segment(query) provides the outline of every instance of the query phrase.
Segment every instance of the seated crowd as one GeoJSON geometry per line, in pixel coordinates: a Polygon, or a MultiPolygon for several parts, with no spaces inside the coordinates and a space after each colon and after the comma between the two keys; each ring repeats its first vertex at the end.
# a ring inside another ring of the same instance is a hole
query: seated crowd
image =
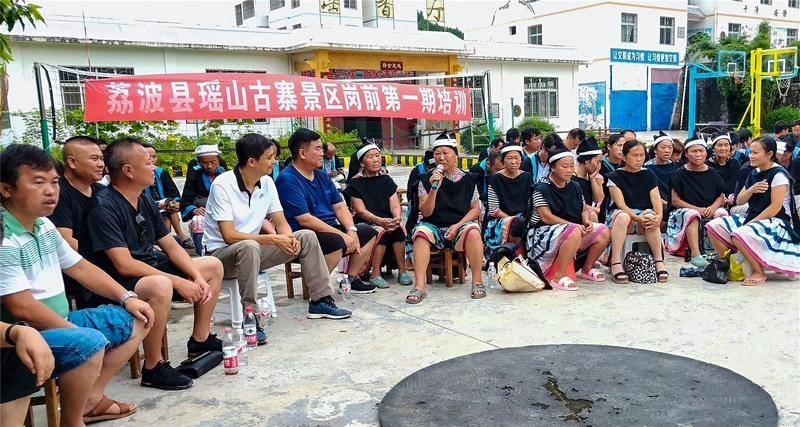
{"type": "MultiPolygon", "coordinates": [[[[2,425],[19,425],[26,414],[27,398],[49,377],[58,378],[63,423],[69,426],[129,416],[137,410],[136,404],[115,401],[103,394],[108,383],[142,343],[145,356],[140,385],[165,390],[187,389],[193,382],[164,360],[161,348],[172,300],[185,300],[193,305],[194,325],[186,343],[188,357],[223,348],[210,326],[223,278],[236,278],[244,309],[257,305],[259,272],[292,261],[299,262],[309,291],[308,318],[345,319],[353,313],[336,306],[328,280],[336,267],[343,275],[338,291],[368,293],[390,286],[381,275],[382,265],[396,266],[399,285],[413,286],[404,301],[413,305],[427,298],[426,274],[433,255],[444,250],[462,252],[471,274],[470,298],[487,297],[482,274],[485,262],[498,247],[511,245],[537,264],[552,289],[576,291],[579,281],[605,282],[604,264],[613,282],[628,283],[624,263],[626,242],[632,234],[642,235],[651,251],[658,283],[668,282],[664,253],[686,257],[695,267],[706,267],[702,238],[706,233],[719,256],[729,251],[742,253],[746,266],[745,286],[765,283],[767,271],[800,276],[800,222],[796,208],[800,197],[800,124],[776,126],[774,135],[752,136],[748,130],[693,138],[683,143],[661,132],[645,144],[629,129],[601,142],[575,128],[563,138],[533,129],[513,129],[490,145],[470,172],[459,169],[459,148],[453,134],[442,133],[408,178],[408,209],[404,219],[397,185],[384,169],[380,147],[366,141],[354,152],[343,192],[332,180],[343,168],[332,144],[325,144],[318,133],[301,127],[288,140],[291,161],[280,169],[277,141],[254,133],[244,135],[235,143],[236,163],[228,170],[216,146],[198,146],[181,194],[167,171],[156,166],[156,148],[130,137],[108,144],[86,136],[71,137],[63,145],[63,175],[58,176],[55,160],[34,145],[10,145],[0,155],[0,199],[2,203],[0,261],[0,335],[2,339],[2,425]],[[190,237],[184,231],[182,222],[189,222],[190,237]]],[[[257,343],[266,343],[266,334],[257,326],[257,343]]]]}

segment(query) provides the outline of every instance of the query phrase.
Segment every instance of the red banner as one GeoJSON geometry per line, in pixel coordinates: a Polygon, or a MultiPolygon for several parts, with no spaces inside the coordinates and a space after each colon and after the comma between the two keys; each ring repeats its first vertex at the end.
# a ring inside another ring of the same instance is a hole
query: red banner
{"type": "Polygon", "coordinates": [[[207,119],[249,119],[287,117],[362,116],[408,118],[420,118],[438,120],[467,121],[472,119],[469,88],[413,85],[381,82],[361,83],[297,76],[251,73],[193,73],[181,74],[124,76],[85,81],[86,108],[84,121],[129,121],[140,120],[151,121],[207,119]]]}

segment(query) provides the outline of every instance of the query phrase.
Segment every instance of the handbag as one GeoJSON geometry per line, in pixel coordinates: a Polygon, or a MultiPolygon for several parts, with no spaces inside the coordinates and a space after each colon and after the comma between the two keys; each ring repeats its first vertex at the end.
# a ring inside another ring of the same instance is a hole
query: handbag
{"type": "Polygon", "coordinates": [[[192,379],[196,379],[203,375],[221,363],[223,359],[223,353],[220,351],[207,351],[195,357],[184,360],[176,369],[176,370],[192,379]]]}
{"type": "Polygon", "coordinates": [[[703,280],[711,283],[724,284],[728,283],[728,277],[730,273],[731,266],[730,265],[730,250],[721,257],[716,257],[712,259],[701,276],[703,280]]]}
{"type": "Polygon", "coordinates": [[[545,289],[545,283],[528,264],[526,260],[521,255],[511,261],[504,257],[498,263],[499,267],[498,272],[494,278],[503,288],[506,292],[536,292],[545,289]]]}
{"type": "Polygon", "coordinates": [[[652,284],[657,282],[657,278],[655,264],[652,254],[635,251],[631,251],[626,254],[623,263],[623,267],[626,274],[631,282],[643,284],[652,284]]]}

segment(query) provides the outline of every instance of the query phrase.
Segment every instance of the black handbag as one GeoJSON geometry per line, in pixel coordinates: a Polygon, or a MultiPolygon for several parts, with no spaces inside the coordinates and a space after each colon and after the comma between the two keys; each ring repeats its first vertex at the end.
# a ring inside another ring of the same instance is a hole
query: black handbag
{"type": "Polygon", "coordinates": [[[220,351],[207,351],[195,357],[184,360],[176,369],[176,370],[192,379],[196,379],[203,375],[221,363],[223,359],[223,353],[220,351]]]}
{"type": "Polygon", "coordinates": [[[716,257],[709,262],[701,276],[703,280],[712,283],[723,284],[727,284],[730,270],[730,262],[728,257],[716,257]]]}

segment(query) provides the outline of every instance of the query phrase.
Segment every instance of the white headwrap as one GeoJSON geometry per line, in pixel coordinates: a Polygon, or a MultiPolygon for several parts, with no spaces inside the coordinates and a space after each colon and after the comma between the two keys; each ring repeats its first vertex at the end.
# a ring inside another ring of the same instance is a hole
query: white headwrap
{"type": "Polygon", "coordinates": [[[196,147],[195,152],[196,157],[199,157],[211,155],[219,155],[220,153],[218,147],[215,143],[214,145],[200,145],[196,147]]]}
{"type": "Polygon", "coordinates": [[[699,137],[697,138],[689,141],[685,143],[684,147],[684,151],[688,150],[691,147],[697,145],[701,145],[706,148],[706,142],[703,138],[699,137]]]}
{"type": "Polygon", "coordinates": [[[726,133],[727,134],[722,134],[715,137],[713,139],[711,142],[712,147],[718,140],[725,139],[729,141],[730,143],[731,139],[730,135],[726,133]]]}
{"type": "Polygon", "coordinates": [[[523,150],[521,146],[513,144],[511,144],[501,149],[501,154],[504,154],[513,151],[517,151],[521,153],[523,152],[523,150]]]}
{"type": "Polygon", "coordinates": [[[374,144],[368,144],[358,150],[357,153],[357,158],[359,163],[366,154],[368,152],[373,149],[380,151],[379,147],[378,147],[374,144]]]}

